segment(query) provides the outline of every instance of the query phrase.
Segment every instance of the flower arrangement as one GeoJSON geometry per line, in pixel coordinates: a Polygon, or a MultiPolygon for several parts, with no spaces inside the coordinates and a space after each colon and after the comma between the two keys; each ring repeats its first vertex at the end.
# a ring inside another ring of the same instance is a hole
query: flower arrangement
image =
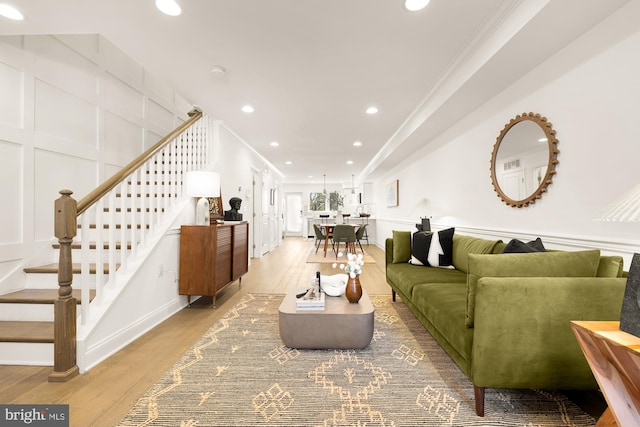
{"type": "MultiPolygon", "coordinates": [[[[362,273],[362,266],[364,265],[363,256],[362,254],[357,254],[347,253],[347,260],[346,264],[342,263],[339,266],[339,268],[349,275],[350,278],[354,278],[362,273]]],[[[337,268],[338,264],[336,263],[332,263],[333,268],[337,268]]],[[[342,252],[338,253],[338,257],[344,256],[342,252]]]]}

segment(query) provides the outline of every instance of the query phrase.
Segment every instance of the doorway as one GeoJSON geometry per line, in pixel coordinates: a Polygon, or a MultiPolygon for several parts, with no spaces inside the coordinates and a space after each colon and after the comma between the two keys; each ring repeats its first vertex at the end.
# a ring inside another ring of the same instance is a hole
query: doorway
{"type": "Polygon", "coordinates": [[[285,236],[303,236],[304,229],[303,224],[303,193],[285,193],[285,236]]]}

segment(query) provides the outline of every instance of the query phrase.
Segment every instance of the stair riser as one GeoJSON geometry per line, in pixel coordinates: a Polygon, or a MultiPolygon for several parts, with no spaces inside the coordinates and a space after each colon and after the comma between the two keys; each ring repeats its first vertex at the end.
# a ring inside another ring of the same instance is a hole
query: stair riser
{"type": "MultiPolygon", "coordinates": [[[[72,259],[73,263],[79,263],[82,259],[81,253],[81,249],[72,249],[72,259]]],[[[96,263],[98,253],[95,250],[91,249],[88,258],[90,263],[96,263]]],[[[109,262],[109,250],[102,250],[102,263],[105,264],[109,262]]],[[[115,261],[118,265],[122,263],[121,255],[122,257],[121,250],[116,250],[115,255],[115,261]]],[[[127,251],[125,256],[129,256],[128,255],[130,251],[127,251]]]]}
{"type": "MultiPolygon", "coordinates": [[[[131,213],[127,213],[123,214],[120,212],[116,212],[114,215],[114,223],[118,224],[122,222],[130,223],[132,218],[139,224],[143,216],[140,212],[136,212],[136,213],[133,217],[131,213]]],[[[159,214],[156,212],[147,212],[144,216],[148,221],[148,218],[156,218],[159,214]]],[[[108,218],[107,213],[104,213],[102,217],[102,222],[108,223],[108,218]]],[[[155,211],[157,209],[161,211],[162,207],[158,207],[154,205],[151,209],[155,211]]],[[[149,206],[145,206],[145,210],[149,208],[149,206]]]]}
{"type": "Polygon", "coordinates": [[[54,343],[24,343],[0,342],[0,364],[5,365],[23,365],[46,366],[53,366],[54,362],[54,343]]]}
{"type": "MultiPolygon", "coordinates": [[[[88,235],[89,241],[94,242],[97,240],[98,236],[102,236],[103,242],[108,240],[109,236],[109,229],[103,229],[100,235],[98,230],[94,229],[90,229],[85,232],[89,234],[88,235]]],[[[117,242],[121,240],[122,229],[114,229],[114,238],[117,242]]],[[[125,239],[128,241],[132,241],[132,230],[128,228],[125,231],[125,239]]],[[[141,230],[140,225],[136,225],[135,236],[137,241],[139,241],[141,236],[141,230]]],[[[74,239],[76,243],[80,242],[82,238],[82,233],[79,231],[77,235],[74,239]]],[[[145,225],[145,229],[148,231],[149,227],[148,225],[145,225]]]]}
{"type": "MultiPolygon", "coordinates": [[[[58,277],[57,273],[31,273],[25,275],[26,283],[25,289],[54,289],[58,288],[58,277]]],[[[80,289],[82,284],[82,279],[80,274],[74,274],[72,285],[74,289],[80,289]]],[[[90,280],[89,289],[95,289],[94,280],[90,280]]],[[[108,275],[103,275],[103,284],[107,282],[108,278],[108,275]]]]}
{"type": "Polygon", "coordinates": [[[36,304],[0,303],[0,321],[54,321],[54,308],[53,304],[36,304]]]}

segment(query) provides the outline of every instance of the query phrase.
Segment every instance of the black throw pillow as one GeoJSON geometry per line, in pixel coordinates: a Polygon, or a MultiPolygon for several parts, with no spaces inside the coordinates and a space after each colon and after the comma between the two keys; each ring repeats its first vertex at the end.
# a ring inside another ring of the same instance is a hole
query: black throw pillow
{"type": "Polygon", "coordinates": [[[540,238],[536,238],[536,240],[532,241],[526,243],[516,239],[512,239],[505,247],[503,250],[503,253],[523,253],[542,252],[546,251],[546,250],[540,238]]]}
{"type": "Polygon", "coordinates": [[[414,233],[412,241],[412,256],[410,264],[449,268],[452,264],[453,243],[454,227],[432,233],[428,232],[418,232],[414,233]]]}
{"type": "Polygon", "coordinates": [[[415,265],[421,265],[425,266],[429,264],[427,264],[427,257],[431,241],[431,237],[432,233],[424,231],[418,231],[413,234],[412,238],[411,247],[411,251],[412,257],[409,262],[415,265]]]}

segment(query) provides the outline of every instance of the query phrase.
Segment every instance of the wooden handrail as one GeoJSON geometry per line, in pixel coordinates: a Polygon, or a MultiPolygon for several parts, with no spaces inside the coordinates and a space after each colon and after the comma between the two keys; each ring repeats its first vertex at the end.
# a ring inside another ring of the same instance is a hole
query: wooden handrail
{"type": "Polygon", "coordinates": [[[121,182],[134,171],[142,165],[172,140],[201,118],[203,114],[201,110],[195,108],[188,112],[189,119],[183,123],[123,168],[101,184],[79,201],[77,205],[77,215],[80,215],[121,182]]]}

